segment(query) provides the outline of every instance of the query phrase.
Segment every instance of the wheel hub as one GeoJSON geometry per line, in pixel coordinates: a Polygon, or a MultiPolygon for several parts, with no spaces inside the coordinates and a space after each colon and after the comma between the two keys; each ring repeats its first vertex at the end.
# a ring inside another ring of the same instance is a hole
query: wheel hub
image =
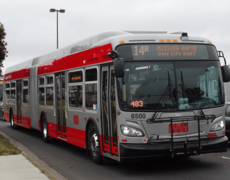
{"type": "Polygon", "coordinates": [[[47,126],[45,122],[43,124],[43,134],[46,139],[47,136],[47,126]]]}
{"type": "Polygon", "coordinates": [[[97,156],[98,155],[98,151],[99,147],[98,148],[99,144],[98,141],[98,137],[96,133],[93,133],[90,140],[90,145],[91,151],[92,151],[94,156],[97,156]]]}
{"type": "Polygon", "coordinates": [[[11,125],[14,126],[14,122],[12,118],[11,121],[11,125]]]}

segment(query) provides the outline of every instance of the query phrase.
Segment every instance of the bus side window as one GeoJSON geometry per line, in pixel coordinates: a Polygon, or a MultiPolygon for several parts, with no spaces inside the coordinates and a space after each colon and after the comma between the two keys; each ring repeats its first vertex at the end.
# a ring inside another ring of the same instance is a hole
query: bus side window
{"type": "Polygon", "coordinates": [[[23,103],[26,103],[26,105],[29,101],[29,80],[23,80],[23,103]]]}
{"type": "Polygon", "coordinates": [[[82,99],[83,101],[83,96],[82,98],[83,92],[83,71],[81,70],[76,70],[78,71],[70,72],[68,76],[69,80],[68,79],[69,86],[68,84],[69,96],[69,107],[76,108],[82,108],[83,104],[82,99]]]}
{"type": "Polygon", "coordinates": [[[16,83],[15,82],[11,82],[11,88],[10,92],[11,96],[11,100],[14,99],[12,100],[16,99],[16,83]]]}
{"type": "Polygon", "coordinates": [[[54,78],[53,76],[46,76],[46,105],[49,106],[53,106],[54,104],[54,90],[53,86],[54,78]]]}
{"type": "Polygon", "coordinates": [[[39,77],[39,82],[38,80],[39,86],[39,91],[38,89],[39,97],[39,105],[45,105],[45,87],[44,89],[45,82],[44,84],[45,80],[44,77],[39,77]]]}
{"type": "Polygon", "coordinates": [[[9,101],[10,97],[10,83],[6,83],[5,86],[6,97],[9,101]]]}
{"type": "Polygon", "coordinates": [[[86,109],[91,110],[97,110],[97,69],[95,68],[91,69],[87,69],[85,72],[85,103],[86,109]]]}

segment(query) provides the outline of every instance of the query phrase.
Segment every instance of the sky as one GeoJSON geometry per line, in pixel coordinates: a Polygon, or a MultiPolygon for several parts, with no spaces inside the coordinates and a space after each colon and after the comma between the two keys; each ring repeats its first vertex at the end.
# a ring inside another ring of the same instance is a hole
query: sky
{"type": "MultiPolygon", "coordinates": [[[[65,9],[65,13],[59,13],[59,48],[67,46],[80,40],[102,32],[113,30],[167,31],[168,33],[175,32],[188,32],[188,35],[207,38],[220,50],[224,52],[228,64],[230,64],[230,0],[0,0],[0,22],[4,24],[5,30],[7,34],[5,40],[8,44],[7,48],[8,52],[8,56],[3,63],[4,67],[2,70],[4,75],[6,68],[16,64],[56,50],[57,46],[56,21],[56,13],[49,12],[50,8],[61,9],[65,9]]],[[[221,59],[222,66],[224,61],[221,59]]]]}

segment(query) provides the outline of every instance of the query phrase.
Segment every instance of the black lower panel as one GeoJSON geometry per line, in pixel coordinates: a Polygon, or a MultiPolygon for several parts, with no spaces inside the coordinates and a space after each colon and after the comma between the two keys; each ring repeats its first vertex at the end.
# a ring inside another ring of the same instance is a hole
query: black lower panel
{"type": "Polygon", "coordinates": [[[230,131],[229,130],[227,131],[226,129],[226,137],[227,135],[229,142],[230,140],[230,131]]]}
{"type": "MultiPolygon", "coordinates": [[[[120,146],[120,156],[121,160],[131,159],[136,158],[142,158],[160,156],[168,156],[172,155],[171,147],[171,143],[151,144],[153,145],[145,144],[135,144],[121,143],[120,146]]],[[[178,143],[174,143],[173,148],[173,154],[177,155],[178,154],[191,154],[189,155],[196,154],[200,154],[216,152],[225,152],[227,151],[228,143],[228,139],[225,135],[224,137],[210,139],[200,140],[201,150],[199,150],[198,145],[198,141],[190,142],[189,141],[186,145],[184,142],[178,143]]]]}

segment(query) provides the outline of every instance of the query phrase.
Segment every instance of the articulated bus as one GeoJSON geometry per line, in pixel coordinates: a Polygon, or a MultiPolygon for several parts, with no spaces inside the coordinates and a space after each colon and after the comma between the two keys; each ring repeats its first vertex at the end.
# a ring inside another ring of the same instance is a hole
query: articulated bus
{"type": "Polygon", "coordinates": [[[188,36],[188,33],[177,32],[177,33],[137,31],[109,31],[77,42],[71,45],[48,54],[34,58],[8,68],[4,76],[4,118],[11,123],[12,128],[20,127],[39,130],[46,144],[53,138],[84,148],[95,163],[102,163],[103,157],[111,158],[120,162],[159,156],[167,156],[171,157],[197,155],[205,153],[222,152],[227,151],[227,138],[225,134],[225,97],[223,83],[230,81],[230,73],[223,54],[208,40],[203,38],[188,36]],[[220,67],[220,57],[225,60],[225,65],[220,67]]]}

